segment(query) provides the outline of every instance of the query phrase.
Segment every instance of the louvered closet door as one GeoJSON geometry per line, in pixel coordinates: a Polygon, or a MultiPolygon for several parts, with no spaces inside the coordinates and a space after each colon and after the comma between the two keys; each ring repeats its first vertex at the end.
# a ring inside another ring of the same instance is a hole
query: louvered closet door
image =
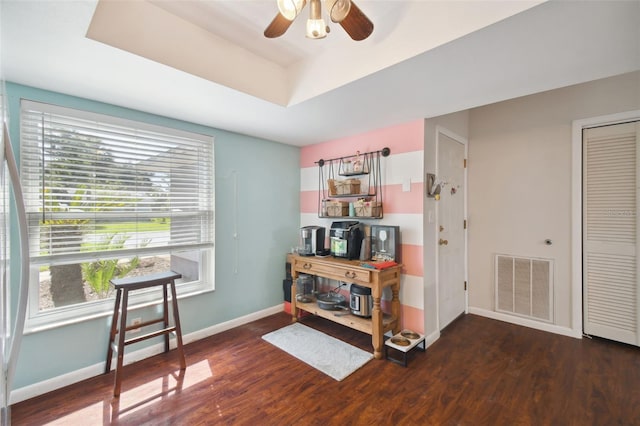
{"type": "Polygon", "coordinates": [[[640,294],[637,269],[638,259],[638,228],[637,224],[638,198],[638,154],[640,135],[640,124],[636,122],[584,130],[583,138],[583,273],[584,333],[635,345],[640,345],[640,294]]]}

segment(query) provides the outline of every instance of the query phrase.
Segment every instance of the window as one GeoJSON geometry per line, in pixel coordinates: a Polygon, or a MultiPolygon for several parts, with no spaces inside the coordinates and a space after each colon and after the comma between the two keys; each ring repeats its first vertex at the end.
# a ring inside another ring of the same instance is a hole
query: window
{"type": "MultiPolygon", "coordinates": [[[[28,218],[31,256],[31,280],[28,329],[37,329],[110,312],[113,307],[113,291],[109,279],[148,274],[171,269],[183,275],[178,284],[179,295],[213,289],[214,201],[213,138],[98,114],[23,100],[21,106],[21,172],[28,218]]],[[[158,292],[137,294],[133,302],[144,303],[157,299],[158,292]]]]}

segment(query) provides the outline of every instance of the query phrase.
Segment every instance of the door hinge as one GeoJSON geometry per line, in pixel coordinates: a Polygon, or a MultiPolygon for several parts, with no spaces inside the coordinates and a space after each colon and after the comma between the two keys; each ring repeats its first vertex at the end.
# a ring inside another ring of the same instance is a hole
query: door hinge
{"type": "Polygon", "coordinates": [[[464,281],[464,290],[467,291],[467,281],[464,281]]]}
{"type": "Polygon", "coordinates": [[[467,220],[464,220],[463,223],[463,229],[467,229],[467,220]]]}
{"type": "Polygon", "coordinates": [[[467,159],[464,159],[463,162],[463,167],[466,168],[467,166],[467,159]]]}

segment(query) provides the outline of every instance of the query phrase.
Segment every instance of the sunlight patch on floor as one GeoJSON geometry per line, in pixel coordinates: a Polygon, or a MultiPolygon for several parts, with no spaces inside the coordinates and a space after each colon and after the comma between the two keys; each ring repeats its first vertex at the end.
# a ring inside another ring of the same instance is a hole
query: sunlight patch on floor
{"type": "MultiPolygon", "coordinates": [[[[123,419],[127,416],[140,411],[150,409],[153,405],[173,396],[176,392],[180,392],[213,376],[208,361],[204,360],[195,364],[189,365],[185,371],[176,370],[166,375],[134,388],[122,391],[120,398],[112,398],[111,393],[105,395],[105,399],[75,411],[46,424],[48,425],[70,425],[107,424],[118,419],[123,419]]],[[[123,388],[126,388],[126,377],[123,377],[123,388]]]]}

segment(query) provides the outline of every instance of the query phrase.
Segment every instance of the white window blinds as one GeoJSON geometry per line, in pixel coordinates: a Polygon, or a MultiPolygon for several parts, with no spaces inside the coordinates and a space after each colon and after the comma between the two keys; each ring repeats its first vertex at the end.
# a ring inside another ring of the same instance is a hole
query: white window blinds
{"type": "Polygon", "coordinates": [[[89,257],[96,258],[159,253],[213,247],[214,219],[213,138],[108,116],[23,100],[21,110],[21,169],[30,224],[31,259],[36,263],[64,263],[89,257]]]}

